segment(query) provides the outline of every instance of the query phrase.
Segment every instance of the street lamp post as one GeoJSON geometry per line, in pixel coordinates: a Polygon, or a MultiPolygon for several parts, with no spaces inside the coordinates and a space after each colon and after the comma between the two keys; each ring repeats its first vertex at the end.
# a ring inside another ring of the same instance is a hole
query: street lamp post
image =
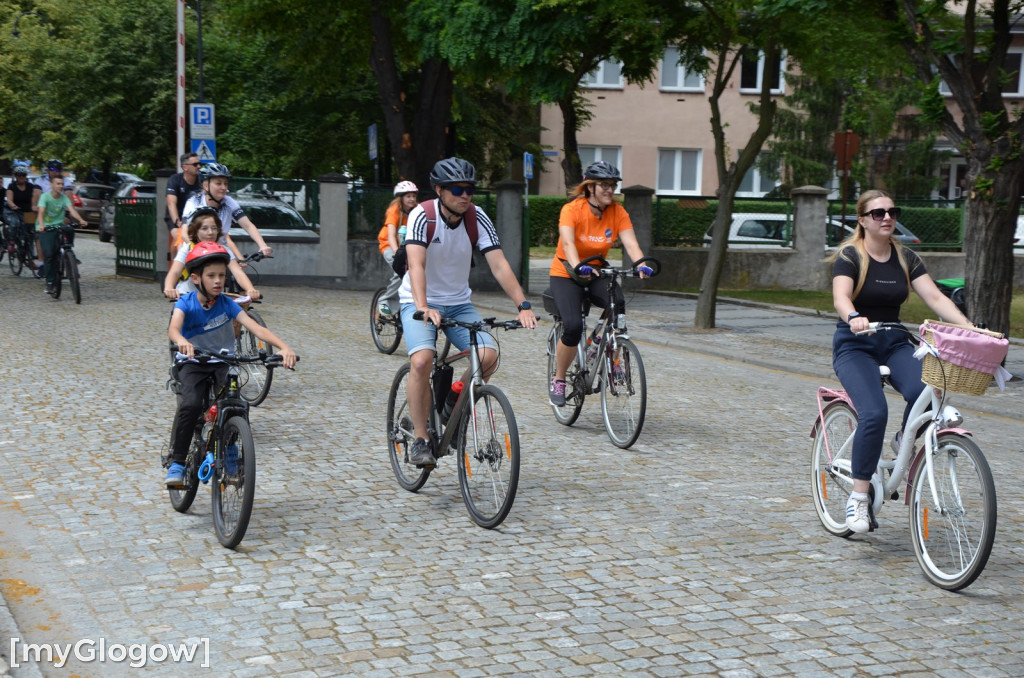
{"type": "Polygon", "coordinates": [[[41,22],[45,22],[47,25],[47,32],[49,37],[53,36],[52,24],[48,18],[44,15],[34,11],[22,11],[15,20],[11,35],[16,38],[20,36],[20,32],[18,29],[18,25],[21,19],[22,18],[28,15],[36,16],[41,22]]]}

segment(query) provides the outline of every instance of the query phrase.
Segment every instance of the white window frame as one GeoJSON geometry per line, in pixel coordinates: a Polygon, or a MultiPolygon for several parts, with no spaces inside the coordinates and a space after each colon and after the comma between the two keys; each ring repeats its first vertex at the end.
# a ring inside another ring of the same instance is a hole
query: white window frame
{"type": "MultiPolygon", "coordinates": [[[[756,188],[763,185],[763,182],[767,180],[762,174],[759,167],[760,153],[758,158],[748,171],[744,178],[751,175],[753,186],[756,188]]],[[[759,198],[769,191],[756,190],[752,191],[744,191],[737,189],[736,193],[736,197],[754,198],[759,198]]],[[[781,179],[777,179],[772,183],[772,188],[778,187],[781,183],[781,179]]],[[[776,173],[781,175],[781,172],[776,173]]]]}
{"type": "MultiPolygon", "coordinates": [[[[742,87],[742,60],[740,66],[740,85],[739,90],[741,94],[759,94],[763,83],[764,71],[766,59],[763,51],[758,51],[758,57],[756,87],[752,88],[742,87]]],[[[785,91],[785,76],[787,57],[787,53],[783,52],[780,54],[779,67],[779,87],[771,89],[770,93],[776,95],[782,95],[785,91]]]]}
{"type": "Polygon", "coordinates": [[[657,187],[656,193],[660,195],[701,196],[703,159],[703,149],[697,148],[658,148],[657,175],[655,183],[657,187]],[[679,187],[682,170],[682,159],[684,153],[695,153],[695,185],[693,189],[684,189],[679,187]],[[675,156],[673,166],[672,188],[662,188],[661,165],[661,155],[666,152],[673,152],[675,156]]]}
{"type": "Polygon", "coordinates": [[[601,61],[596,68],[581,79],[581,86],[591,89],[624,89],[624,79],[622,75],[622,67],[621,63],[613,59],[607,59],[601,61]],[[608,63],[617,64],[619,69],[619,76],[617,83],[604,83],[608,63]]]}
{"type": "MultiPolygon", "coordinates": [[[[580,144],[578,147],[582,168],[584,171],[590,163],[603,160],[610,163],[620,170],[620,175],[622,172],[622,166],[621,162],[622,152],[622,148],[618,146],[601,146],[590,144],[580,144]],[[583,156],[584,151],[593,151],[593,159],[585,160],[583,156]]],[[[615,193],[621,193],[622,182],[618,182],[615,193]]]]}
{"type": "MultiPolygon", "coordinates": [[[[1016,46],[1010,47],[1007,51],[1007,57],[1011,54],[1016,54],[1020,55],[1020,65],[1017,72],[1017,87],[1015,92],[1002,92],[1002,97],[1011,99],[1024,98],[1024,47],[1016,46]]],[[[952,93],[945,81],[940,78],[939,83],[939,94],[945,97],[952,97],[952,93]]],[[[938,70],[933,67],[933,71],[938,70]]]]}
{"type": "Polygon", "coordinates": [[[664,50],[660,68],[659,90],[669,92],[704,92],[706,84],[703,75],[699,73],[690,73],[687,68],[678,63],[679,51],[677,47],[669,46],[664,50]],[[687,77],[691,75],[699,80],[699,85],[685,85],[687,77]],[[668,85],[664,84],[666,76],[670,76],[674,73],[674,85],[668,85]]]}

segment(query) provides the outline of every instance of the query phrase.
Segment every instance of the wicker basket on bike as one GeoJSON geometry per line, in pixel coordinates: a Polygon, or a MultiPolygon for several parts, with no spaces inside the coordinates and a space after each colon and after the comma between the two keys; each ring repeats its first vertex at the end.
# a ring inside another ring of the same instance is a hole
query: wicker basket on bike
{"type": "Polygon", "coordinates": [[[995,375],[1000,388],[1010,374],[1000,365],[1007,355],[1009,342],[1002,334],[974,327],[930,320],[925,320],[920,329],[923,356],[922,381],[944,391],[977,395],[983,395],[995,375]]]}

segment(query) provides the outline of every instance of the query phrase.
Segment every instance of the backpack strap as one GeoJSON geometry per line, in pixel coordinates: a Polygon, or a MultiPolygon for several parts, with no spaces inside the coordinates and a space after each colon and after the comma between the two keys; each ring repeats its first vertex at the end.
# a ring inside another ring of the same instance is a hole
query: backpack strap
{"type": "MultiPolygon", "coordinates": [[[[433,239],[438,218],[437,213],[435,200],[430,200],[421,204],[427,219],[427,247],[433,239]]],[[[463,216],[463,222],[472,245],[476,246],[478,238],[477,215],[475,205],[471,205],[471,209],[466,212],[463,216]]]]}

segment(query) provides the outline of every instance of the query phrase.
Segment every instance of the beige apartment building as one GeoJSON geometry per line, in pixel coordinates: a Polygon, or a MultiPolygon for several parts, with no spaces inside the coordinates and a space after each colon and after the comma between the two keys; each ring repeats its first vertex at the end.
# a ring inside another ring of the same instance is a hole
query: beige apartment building
{"type": "MultiPolygon", "coordinates": [[[[644,185],[665,196],[713,196],[718,184],[705,79],[677,65],[678,52],[670,46],[665,53],[653,81],[640,85],[626,84],[618,62],[603,61],[595,72],[585,77],[586,95],[594,113],[589,125],[577,133],[583,166],[602,158],[619,167],[623,175],[623,186],[644,185]]],[[[757,124],[748,104],[757,102],[766,63],[762,54],[759,59],[747,58],[736,71],[720,103],[732,160],[736,158],[757,124]]],[[[541,109],[541,143],[546,149],[543,170],[538,173],[540,194],[564,196],[566,189],[560,163],[562,159],[562,117],[557,105],[544,105],[541,109]]],[[[960,198],[966,167],[964,160],[949,143],[939,140],[939,149],[954,153],[938,170],[939,186],[932,198],[960,198]]],[[[1024,102],[1024,35],[1018,34],[1004,69],[1017,75],[1004,86],[1004,96],[1011,107],[1024,102]]],[[[736,197],[761,197],[776,185],[776,181],[753,168],[746,177],[736,197]]],[[[770,72],[772,91],[780,96],[787,94],[785,78],[786,62],[784,58],[777,73],[770,72]]],[[[834,179],[829,188],[838,189],[834,179]]]]}

